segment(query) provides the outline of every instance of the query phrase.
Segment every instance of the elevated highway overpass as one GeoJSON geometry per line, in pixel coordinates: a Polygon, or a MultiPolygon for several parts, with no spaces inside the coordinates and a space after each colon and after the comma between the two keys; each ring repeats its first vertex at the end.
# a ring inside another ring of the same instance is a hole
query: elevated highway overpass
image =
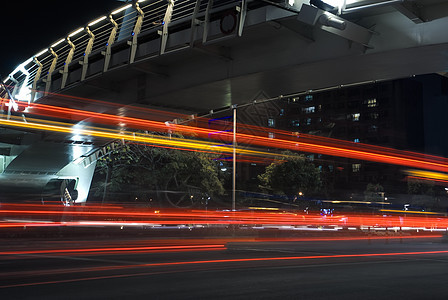
{"type": "MultiPolygon", "coordinates": [[[[291,1],[245,0],[215,0],[143,1],[139,0],[124,6],[75,29],[21,64],[4,80],[0,91],[3,119],[19,113],[25,120],[32,110],[29,106],[33,103],[86,108],[85,104],[65,100],[60,95],[101,100],[122,105],[139,105],[190,114],[251,102],[261,92],[269,97],[343,86],[437,72],[444,73],[448,67],[448,34],[448,2],[441,0],[357,0],[337,1],[299,0],[291,1]]],[[[44,186],[53,181],[62,194],[68,185],[79,192],[76,202],[85,202],[99,150],[108,140],[70,134],[60,135],[20,130],[2,125],[0,136],[1,162],[0,187],[3,191],[24,191],[27,187],[31,193],[40,194],[44,186]]],[[[107,107],[96,106],[95,111],[115,113],[107,107]]],[[[77,126],[85,126],[86,122],[79,122],[77,126]]]]}

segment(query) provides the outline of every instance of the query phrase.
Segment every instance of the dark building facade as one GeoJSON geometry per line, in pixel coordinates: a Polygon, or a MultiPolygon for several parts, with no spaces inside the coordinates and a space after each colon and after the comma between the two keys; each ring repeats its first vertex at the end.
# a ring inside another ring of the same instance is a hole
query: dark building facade
{"type": "MultiPolygon", "coordinates": [[[[275,100],[257,103],[239,108],[237,117],[238,123],[261,126],[290,132],[320,136],[328,138],[401,150],[444,156],[448,151],[448,145],[443,126],[445,120],[443,107],[448,107],[447,90],[448,78],[434,74],[409,78],[336,88],[320,91],[299,94],[299,96],[281,97],[275,100]]],[[[407,179],[405,171],[407,167],[312,153],[303,153],[325,174],[328,187],[327,197],[349,198],[353,196],[363,198],[366,187],[369,183],[382,185],[387,195],[407,193],[407,179]]],[[[252,163],[249,167],[241,163],[238,170],[239,182],[249,182],[246,188],[256,188],[256,174],[263,170],[264,166],[252,163]]],[[[274,137],[274,133],[267,133],[274,137]]]]}
{"type": "MultiPolygon", "coordinates": [[[[422,152],[424,148],[424,130],[422,84],[414,79],[410,78],[350,87],[344,87],[287,99],[285,105],[284,112],[277,122],[283,129],[348,141],[386,147],[395,149],[422,152]]],[[[403,183],[404,175],[397,166],[357,160],[346,158],[339,158],[324,156],[317,154],[311,154],[307,156],[313,159],[330,173],[335,191],[339,190],[338,196],[344,190],[361,192],[368,183],[380,183],[386,190],[397,192],[404,187],[403,183]]]]}

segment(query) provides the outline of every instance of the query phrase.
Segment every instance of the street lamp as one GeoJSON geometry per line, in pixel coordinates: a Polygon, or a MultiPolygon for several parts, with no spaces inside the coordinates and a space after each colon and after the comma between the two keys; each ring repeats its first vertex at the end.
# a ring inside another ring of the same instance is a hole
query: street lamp
{"type": "Polygon", "coordinates": [[[233,163],[232,184],[232,211],[236,211],[236,132],[237,126],[236,128],[237,122],[236,124],[237,114],[237,105],[235,104],[236,105],[232,105],[233,115],[233,163]]]}

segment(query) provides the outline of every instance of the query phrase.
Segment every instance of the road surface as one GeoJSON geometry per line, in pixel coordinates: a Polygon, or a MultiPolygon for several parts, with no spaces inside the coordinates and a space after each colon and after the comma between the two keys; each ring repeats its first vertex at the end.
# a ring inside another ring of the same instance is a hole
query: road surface
{"type": "Polygon", "coordinates": [[[259,239],[252,237],[228,237],[214,238],[150,238],[146,237],[94,238],[62,238],[58,239],[28,238],[2,238],[0,249],[0,299],[216,299],[448,299],[448,244],[439,236],[424,238],[389,238],[367,239],[338,238],[334,240],[278,239],[259,239]]]}

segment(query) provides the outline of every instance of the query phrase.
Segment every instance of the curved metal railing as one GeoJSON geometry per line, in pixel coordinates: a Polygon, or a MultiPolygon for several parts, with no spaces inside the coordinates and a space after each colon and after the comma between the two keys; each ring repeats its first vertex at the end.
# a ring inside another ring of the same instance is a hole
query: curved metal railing
{"type": "Polygon", "coordinates": [[[257,0],[155,0],[151,2],[146,0],[139,0],[121,7],[88,23],[87,25],[70,32],[67,36],[56,41],[46,49],[41,51],[21,64],[5,79],[0,87],[0,97],[4,100],[0,105],[0,111],[12,103],[6,103],[5,99],[29,104],[50,92],[60,90],[71,84],[84,80],[89,77],[88,69],[89,63],[98,60],[103,60],[102,72],[108,71],[111,67],[111,56],[116,49],[130,49],[130,55],[127,63],[134,63],[138,59],[137,46],[141,41],[158,39],[161,43],[153,55],[160,55],[169,51],[168,35],[179,30],[191,28],[191,46],[195,40],[200,39],[204,42],[207,38],[207,26],[210,20],[216,20],[218,13],[227,10],[233,10],[235,18],[239,23],[236,27],[243,26],[247,1],[255,2],[257,0]],[[69,74],[73,69],[79,69],[81,73],[78,80],[70,81],[69,74]],[[56,87],[52,85],[53,77],[60,78],[61,84],[56,87]],[[202,37],[196,35],[198,26],[202,26],[200,33],[202,37]]]}

